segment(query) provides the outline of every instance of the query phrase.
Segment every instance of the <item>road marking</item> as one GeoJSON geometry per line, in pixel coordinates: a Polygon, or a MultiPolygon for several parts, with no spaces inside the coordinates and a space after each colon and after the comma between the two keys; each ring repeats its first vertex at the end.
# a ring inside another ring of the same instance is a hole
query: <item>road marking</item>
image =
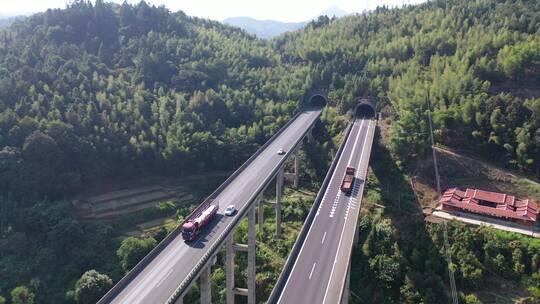
{"type": "Polygon", "coordinates": [[[338,191],[338,192],[332,206],[329,217],[332,218],[334,215],[341,195],[341,191],[338,191]]]}
{"type": "MultiPolygon", "coordinates": [[[[342,240],[346,225],[346,221],[345,220],[342,230],[339,241],[338,246],[332,268],[327,285],[324,297],[322,303],[324,304],[326,301],[331,281],[335,268],[335,266],[337,262],[339,251],[341,246],[342,240]]],[[[369,136],[371,123],[368,123],[366,134],[364,141],[363,147],[361,151],[358,167],[362,164],[362,160],[363,156],[367,139],[369,136]]],[[[354,198],[350,197],[349,202],[354,198]]],[[[357,173],[358,174],[360,170],[357,170],[356,175],[357,173]]],[[[363,181],[362,186],[365,185],[363,181]]],[[[355,175],[355,178],[359,176],[355,175]]],[[[347,210],[348,212],[348,207],[347,210]]]]}
{"type": "Polygon", "coordinates": [[[321,244],[324,244],[325,239],[327,232],[324,232],[323,238],[322,239],[321,244]]]}
{"type": "MultiPolygon", "coordinates": [[[[347,166],[350,166],[352,158],[354,154],[355,149],[356,151],[356,146],[361,133],[362,128],[364,124],[364,120],[363,119],[360,125],[359,131],[356,138],[352,149],[351,154],[347,163],[347,166]]],[[[369,128],[369,123],[368,125],[368,130],[369,128]]]]}
{"type": "Polygon", "coordinates": [[[310,280],[312,276],[316,265],[316,262],[315,262],[312,267],[309,277],[310,280]]]}
{"type": "MultiPolygon", "coordinates": [[[[323,195],[323,199],[324,201],[326,195],[329,191],[331,183],[334,179],[335,175],[336,174],[338,170],[337,170],[342,160],[340,157],[330,180],[330,182],[327,188],[326,189],[324,197],[323,195]]],[[[311,225],[306,236],[306,240],[308,239],[314,225],[311,225]]],[[[354,132],[354,129],[357,125],[355,120],[351,129],[349,136],[354,132]]],[[[291,271],[291,274],[294,273],[297,264],[298,258],[297,258],[295,262],[291,271]]],[[[291,275],[287,280],[283,289],[286,289],[287,286],[290,281],[290,279],[291,275]]],[[[304,247],[303,245],[297,257],[301,256],[301,255],[303,251],[304,247]]],[[[278,303],[280,303],[284,293],[282,292],[278,300],[278,303]]],[[[345,146],[342,152],[343,153],[344,153],[347,147],[346,143],[345,146]]],[[[315,218],[314,218],[313,222],[315,222],[315,218]]],[[[318,211],[316,215],[317,216],[318,215],[318,211]]]]}
{"type": "Polygon", "coordinates": [[[171,267],[168,272],[167,270],[167,272],[157,284],[156,287],[158,287],[167,279],[168,279],[169,274],[174,270],[171,267]]]}
{"type": "MultiPolygon", "coordinates": [[[[363,120],[362,119],[359,129],[358,133],[356,136],[351,152],[351,154],[347,162],[347,166],[350,166],[351,161],[353,156],[356,149],[357,144],[365,121],[363,120]]],[[[340,196],[342,192],[340,188],[334,201],[329,217],[333,219],[335,212],[336,211],[340,196]]],[[[353,186],[354,188],[354,183],[353,186]]]]}
{"type": "MultiPolygon", "coordinates": [[[[182,254],[178,254],[178,249],[183,248],[190,250],[194,247],[185,244],[180,235],[174,241],[163,249],[146,267],[151,268],[148,272],[137,275],[137,278],[142,277],[139,281],[131,280],[126,287],[121,290],[118,296],[113,299],[113,303],[119,302],[124,303],[141,303],[147,295],[148,291],[155,288],[158,281],[157,277],[162,276],[165,269],[172,269],[171,265],[177,265],[182,259],[182,254]],[[176,248],[172,248],[171,244],[179,241],[182,243],[177,243],[176,248]],[[129,285],[133,287],[128,290],[129,285]],[[142,286],[143,284],[152,286],[142,286]],[[165,251],[170,248],[169,252],[165,251]],[[144,292],[144,296],[140,294],[144,292]]],[[[244,169],[228,186],[223,189],[216,200],[222,197],[232,196],[231,200],[235,202],[240,194],[235,194],[235,190],[246,176],[255,175],[261,170],[251,165],[261,159],[265,159],[266,155],[273,155],[275,150],[271,147],[277,148],[279,146],[283,146],[283,142],[289,143],[280,137],[287,132],[285,130],[281,135],[276,138],[274,142],[270,145],[256,157],[253,159],[252,164],[244,169]]],[[[298,128],[292,126],[305,123],[298,118],[306,114],[302,113],[299,117],[286,128],[291,133],[298,128]]],[[[212,247],[220,236],[216,238],[211,238],[201,250],[212,247]]],[[[234,225],[234,221],[223,220],[226,226],[221,231],[220,235],[232,225],[234,225]]],[[[281,161],[272,167],[272,169],[280,165],[281,161]]],[[[254,180],[247,185],[256,184],[254,180]]],[[[243,190],[247,186],[243,185],[243,190]]],[[[306,119],[311,117],[308,115],[306,119]]]]}

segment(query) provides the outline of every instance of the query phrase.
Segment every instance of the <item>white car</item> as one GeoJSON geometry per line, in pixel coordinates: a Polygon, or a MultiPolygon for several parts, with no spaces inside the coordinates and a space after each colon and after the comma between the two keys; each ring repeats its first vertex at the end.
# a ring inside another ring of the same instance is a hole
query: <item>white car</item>
{"type": "Polygon", "coordinates": [[[225,215],[228,216],[233,216],[236,212],[237,211],[234,205],[230,205],[228,206],[227,206],[224,212],[225,215]]]}
{"type": "Polygon", "coordinates": [[[277,152],[278,155],[284,155],[285,153],[286,152],[282,149],[284,148],[280,148],[277,152]]]}

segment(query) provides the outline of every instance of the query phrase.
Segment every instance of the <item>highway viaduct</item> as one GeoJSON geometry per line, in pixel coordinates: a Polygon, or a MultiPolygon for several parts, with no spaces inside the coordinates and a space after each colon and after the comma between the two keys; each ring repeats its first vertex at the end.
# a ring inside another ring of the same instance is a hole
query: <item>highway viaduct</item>
{"type": "Polygon", "coordinates": [[[350,259],[354,242],[359,239],[358,232],[358,219],[376,125],[376,114],[374,105],[367,99],[360,99],[354,113],[354,118],[347,129],[345,138],[333,162],[301,231],[270,297],[268,303],[306,303],[315,304],[324,303],[328,304],[348,302],[350,273],[350,259]],[[356,171],[352,191],[348,194],[341,191],[340,186],[347,167],[354,167],[356,171]]]}
{"type": "MultiPolygon", "coordinates": [[[[256,267],[255,262],[256,226],[257,218],[261,229],[264,222],[263,203],[267,203],[262,196],[266,188],[275,180],[276,186],[276,197],[273,203],[276,213],[276,238],[281,236],[281,202],[284,180],[288,179],[292,181],[293,187],[297,187],[300,164],[298,154],[304,140],[311,138],[311,131],[323,108],[327,103],[327,98],[323,93],[315,92],[310,96],[306,107],[298,113],[207,198],[187,219],[194,217],[210,203],[218,202],[219,206],[217,217],[195,242],[187,244],[181,238],[180,228],[173,231],[106,294],[98,303],[183,303],[183,298],[195,282],[199,279],[201,303],[206,304],[211,303],[211,267],[215,262],[216,256],[224,246],[227,295],[227,303],[233,303],[237,295],[246,296],[249,304],[255,304],[255,281],[256,267]],[[234,257],[236,251],[246,251],[248,259],[247,274],[247,286],[234,286],[234,257]],[[247,244],[235,244],[233,239],[235,228],[245,215],[248,219],[248,237],[247,244]],[[223,217],[223,209],[231,203],[236,205],[239,213],[233,217],[223,217]],[[294,157],[293,172],[285,172],[285,162],[288,157],[294,157]],[[281,157],[276,153],[282,147],[287,153],[281,157]]],[[[368,142],[370,151],[374,125],[375,108],[368,99],[360,100],[354,114],[355,118],[350,124],[346,132],[347,136],[340,147],[317,198],[300,234],[278,283],[286,282],[291,271],[286,269],[297,262],[301,248],[307,244],[303,242],[315,217],[314,206],[325,206],[322,194],[333,187],[343,168],[342,154],[350,155],[351,161],[358,162],[359,172],[366,172],[369,159],[369,151],[365,151],[368,142]],[[357,148],[361,136],[363,143],[359,158],[357,148]],[[350,144],[351,132],[354,139],[355,145],[350,144]]],[[[351,206],[355,209],[349,217],[350,221],[341,223],[342,234],[355,227],[365,177],[365,173],[356,176],[353,205],[351,199],[335,208],[336,217],[342,216],[342,212],[350,212],[351,206]]],[[[344,256],[348,266],[350,246],[346,243],[343,249],[336,248],[336,256],[344,256]]],[[[339,279],[339,272],[345,276],[348,272],[338,269],[332,272],[339,279]]],[[[345,285],[338,294],[347,294],[345,285]]],[[[333,189],[331,196],[338,196],[333,189]]]]}
{"type": "Polygon", "coordinates": [[[276,187],[276,198],[274,204],[276,212],[276,237],[281,235],[281,199],[284,179],[291,179],[294,187],[298,184],[299,162],[298,152],[304,140],[311,136],[311,132],[326,102],[326,96],[315,92],[308,100],[307,106],[297,113],[201,204],[186,220],[196,216],[210,203],[219,203],[218,213],[208,228],[193,243],[187,243],[182,239],[180,229],[175,229],[113,287],[98,303],[181,303],[184,296],[196,280],[200,278],[201,303],[211,303],[209,275],[215,257],[224,245],[226,251],[228,302],[232,303],[235,294],[248,296],[248,303],[255,303],[255,225],[258,208],[261,226],[264,220],[262,209],[257,207],[263,202],[262,193],[275,179],[276,187]],[[234,285],[234,277],[233,268],[234,254],[236,250],[247,251],[248,259],[248,271],[247,286],[239,287],[234,285]],[[248,216],[248,244],[233,244],[232,236],[235,228],[244,216],[248,216]],[[239,211],[235,217],[223,217],[223,209],[233,203],[239,211]],[[284,171],[286,159],[294,156],[293,172],[288,173],[284,171]],[[278,155],[277,151],[281,148],[286,151],[286,155],[278,155]]]}

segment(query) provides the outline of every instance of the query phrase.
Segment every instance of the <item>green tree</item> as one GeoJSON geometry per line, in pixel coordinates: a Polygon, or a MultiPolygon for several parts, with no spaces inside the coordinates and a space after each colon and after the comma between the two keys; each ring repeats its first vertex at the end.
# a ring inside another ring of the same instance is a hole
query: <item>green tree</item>
{"type": "Polygon", "coordinates": [[[33,304],[34,302],[35,295],[27,288],[23,286],[18,286],[11,291],[11,295],[12,303],[15,304],[33,304]]]}
{"type": "Polygon", "coordinates": [[[105,274],[101,274],[95,270],[89,270],[82,275],[75,285],[75,300],[80,304],[90,304],[95,303],[112,287],[113,283],[111,279],[105,274]]]}
{"type": "Polygon", "coordinates": [[[531,276],[527,285],[528,286],[528,290],[531,294],[535,302],[536,303],[540,303],[540,272],[535,272],[531,276]]]}
{"type": "Polygon", "coordinates": [[[467,304],[482,304],[482,303],[474,294],[470,294],[466,296],[465,295],[464,303],[467,304]]]}
{"type": "Polygon", "coordinates": [[[117,256],[119,257],[122,267],[126,272],[130,270],[147,254],[155,247],[157,243],[156,240],[150,237],[144,238],[129,237],[122,241],[121,245],[117,251],[117,256]]]}
{"type": "Polygon", "coordinates": [[[371,270],[375,273],[375,277],[380,283],[384,288],[390,289],[396,284],[400,274],[400,266],[398,261],[393,257],[386,255],[382,254],[378,254],[369,261],[369,265],[371,270]]]}
{"type": "Polygon", "coordinates": [[[404,283],[400,288],[400,303],[413,304],[419,304],[423,303],[422,298],[420,294],[414,285],[414,282],[410,279],[408,275],[406,275],[404,283]]]}

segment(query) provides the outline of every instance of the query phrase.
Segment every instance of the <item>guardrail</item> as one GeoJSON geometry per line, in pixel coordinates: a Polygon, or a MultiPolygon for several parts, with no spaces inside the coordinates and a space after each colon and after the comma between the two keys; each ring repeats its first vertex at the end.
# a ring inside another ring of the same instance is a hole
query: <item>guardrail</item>
{"type": "MultiPolygon", "coordinates": [[[[247,204],[237,212],[237,216],[235,216],[231,224],[225,228],[223,232],[218,236],[217,240],[204,255],[176,290],[166,303],[169,304],[174,304],[177,299],[184,293],[197,277],[198,274],[210,259],[223,244],[226,238],[251,207],[252,204],[266,188],[268,185],[274,178],[284,162],[294,149],[290,149],[287,153],[273,170],[272,172],[249,198],[247,204]]],[[[283,127],[268,141],[256,152],[259,154],[281,133],[295,120],[297,116],[305,111],[300,111],[283,127]]],[[[307,128],[299,139],[302,140],[310,129],[307,128]]],[[[297,147],[298,143],[293,147],[297,147]]]]}
{"type": "Polygon", "coordinates": [[[304,242],[315,215],[325,193],[334,171],[340,158],[347,141],[347,139],[351,131],[353,124],[349,122],[344,138],[335,156],[329,169],[308,215],[291,251],[283,269],[273,289],[267,302],[268,304],[277,303],[285,284],[304,242]]]}
{"type": "MultiPolygon", "coordinates": [[[[181,233],[182,224],[170,233],[153,249],[131,270],[106,293],[96,304],[103,304],[110,303],[153,259],[181,233]]],[[[191,218],[212,200],[216,198],[244,169],[252,163],[254,159],[258,156],[286,129],[295,121],[298,116],[308,109],[305,108],[298,111],[286,124],[267,141],[245,162],[236,170],[213,192],[187,217],[186,217],[184,222],[191,218]]]]}
{"type": "MultiPolygon", "coordinates": [[[[376,127],[369,133],[369,124],[368,126],[368,131],[366,135],[369,140],[367,141],[369,144],[367,151],[368,151],[368,162],[371,155],[372,148],[376,127]]],[[[348,247],[349,243],[346,243],[347,245],[340,247],[346,252],[343,256],[349,257],[348,267],[350,267],[350,261],[352,253],[353,248],[352,244],[354,243],[354,236],[352,236],[350,247],[348,247]]],[[[359,208],[355,209],[357,211],[349,214],[353,214],[356,219],[355,228],[358,220],[358,216],[361,208],[361,198],[362,198],[365,185],[363,182],[360,188],[360,193],[359,208]]],[[[346,277],[343,277],[342,283],[339,289],[339,299],[343,299],[344,294],[345,290],[345,283],[346,277]]],[[[366,166],[366,175],[364,175],[364,179],[368,178],[367,177],[367,172],[368,168],[366,166]]],[[[329,286],[331,283],[333,277],[330,277],[329,286]]],[[[339,271],[339,265],[335,270],[339,271]]],[[[339,254],[339,250],[336,253],[337,256],[339,254]]],[[[363,149],[367,148],[364,145],[363,149]]],[[[348,233],[351,231],[349,230],[346,232],[348,233]]],[[[345,275],[347,272],[345,269],[345,275]]]]}

